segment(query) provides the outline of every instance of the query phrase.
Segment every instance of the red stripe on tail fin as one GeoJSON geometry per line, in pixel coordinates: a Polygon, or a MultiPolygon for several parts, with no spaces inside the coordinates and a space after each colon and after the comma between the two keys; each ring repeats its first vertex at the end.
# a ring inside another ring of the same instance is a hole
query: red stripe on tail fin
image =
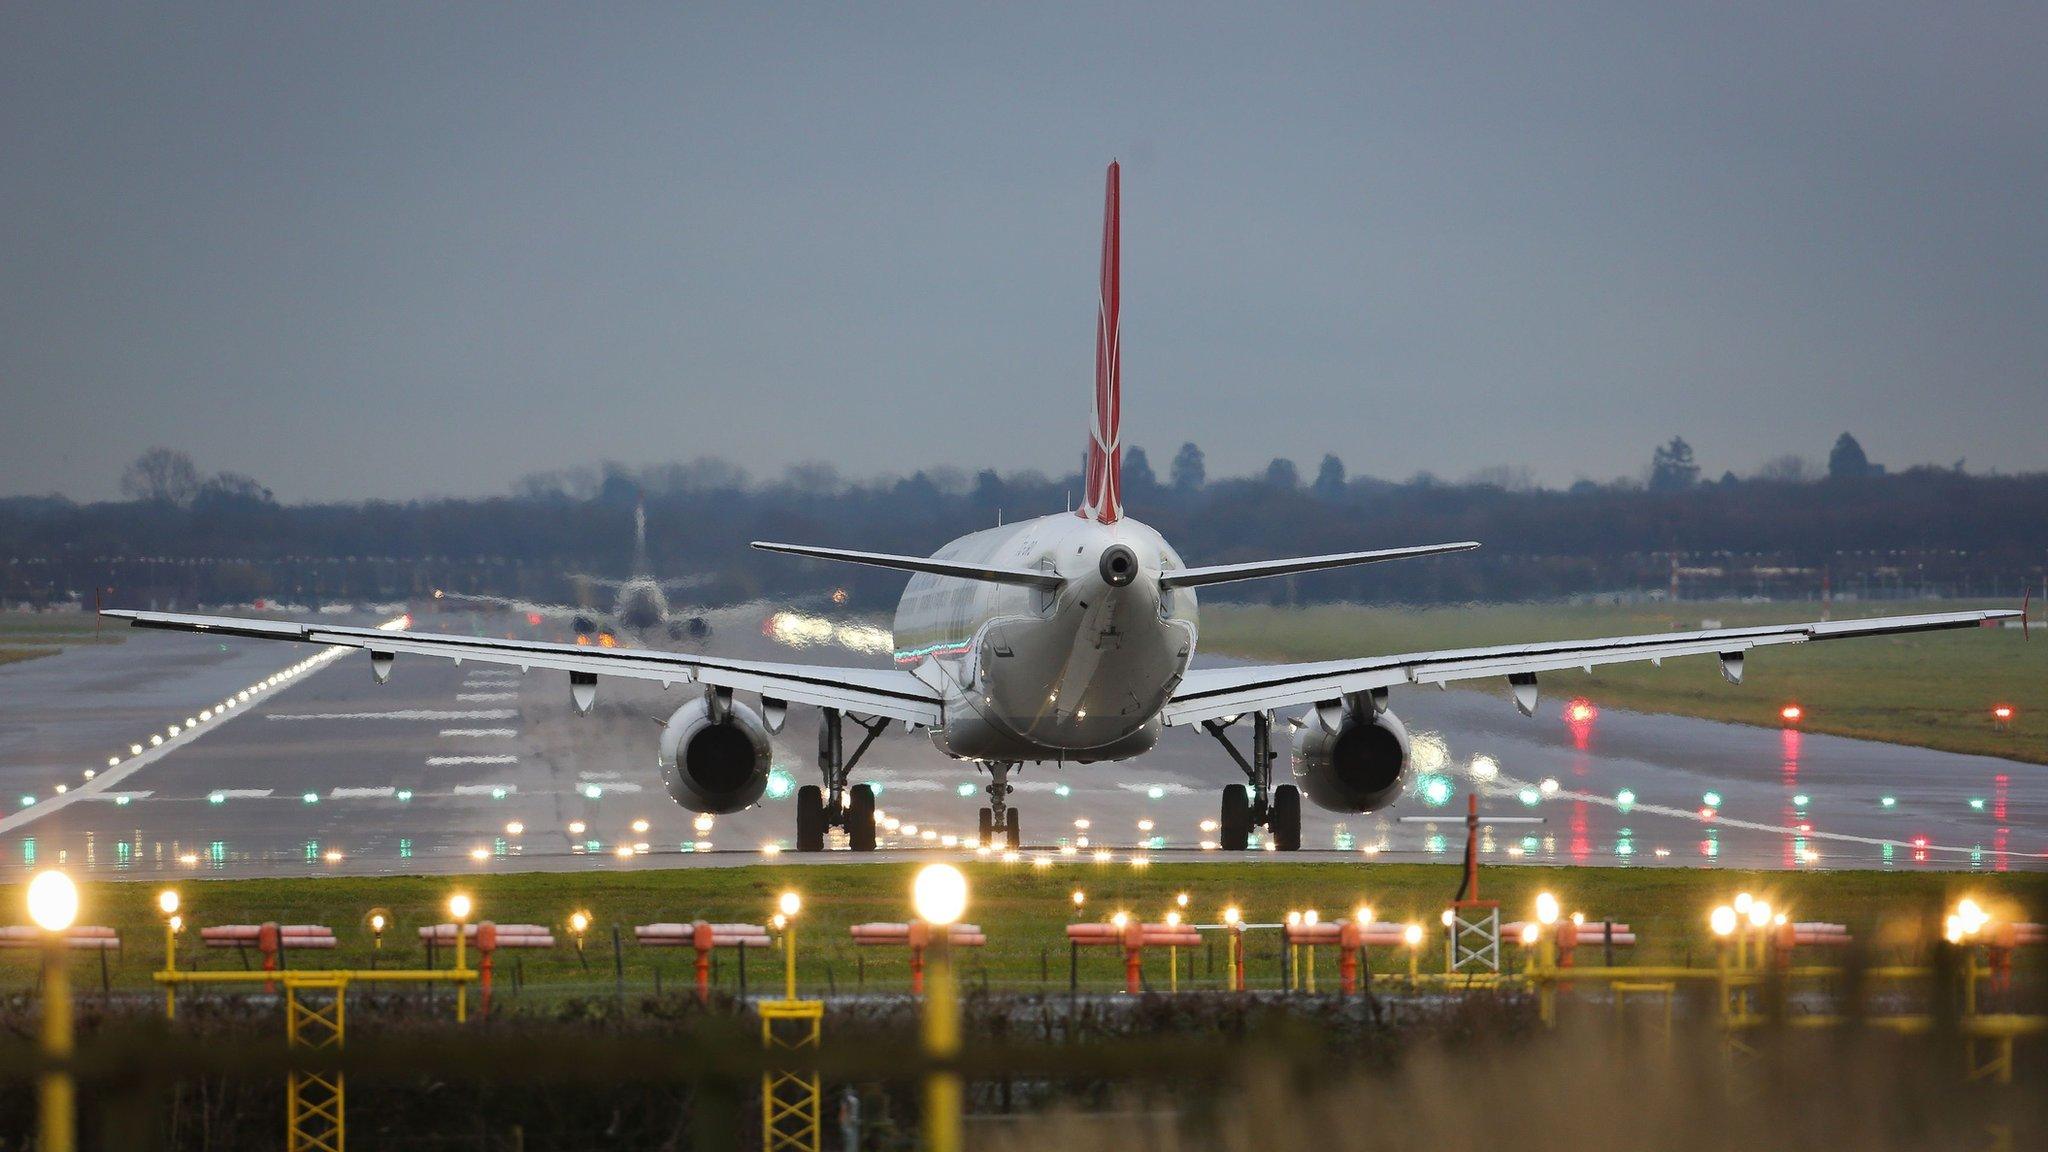
{"type": "Polygon", "coordinates": [[[1121,519],[1120,453],[1120,167],[1113,161],[1107,171],[1101,265],[1100,299],[1096,351],[1095,402],[1088,453],[1085,498],[1080,514],[1108,525],[1121,519]]]}

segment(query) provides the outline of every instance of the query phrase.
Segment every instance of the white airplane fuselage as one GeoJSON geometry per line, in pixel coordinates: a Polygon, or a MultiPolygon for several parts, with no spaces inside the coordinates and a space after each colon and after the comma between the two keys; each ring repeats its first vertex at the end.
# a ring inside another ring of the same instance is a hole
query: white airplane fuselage
{"type": "Polygon", "coordinates": [[[935,746],[952,757],[1000,762],[1117,760],[1152,748],[1161,730],[1160,712],[1189,666],[1197,641],[1197,605],[1192,589],[1161,590],[1158,575],[1185,566],[1157,531],[1128,517],[1106,524],[1072,513],[1041,517],[962,536],[935,552],[934,559],[1047,571],[1063,580],[1058,590],[922,574],[911,577],[895,614],[895,662],[945,694],[945,721],[931,732],[935,746]]]}

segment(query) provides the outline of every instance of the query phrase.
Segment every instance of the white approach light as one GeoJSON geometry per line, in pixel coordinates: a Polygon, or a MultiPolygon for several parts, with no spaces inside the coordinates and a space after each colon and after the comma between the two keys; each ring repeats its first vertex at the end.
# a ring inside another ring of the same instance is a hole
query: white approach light
{"type": "Polygon", "coordinates": [[[27,900],[30,917],[45,932],[58,933],[68,930],[76,919],[79,907],[79,898],[75,884],[65,873],[50,869],[35,876],[28,887],[27,900]]]}
{"type": "Polygon", "coordinates": [[[968,899],[968,886],[964,874],[949,864],[932,864],[919,871],[913,883],[913,903],[919,917],[928,924],[946,926],[957,922],[965,911],[968,899]]]}

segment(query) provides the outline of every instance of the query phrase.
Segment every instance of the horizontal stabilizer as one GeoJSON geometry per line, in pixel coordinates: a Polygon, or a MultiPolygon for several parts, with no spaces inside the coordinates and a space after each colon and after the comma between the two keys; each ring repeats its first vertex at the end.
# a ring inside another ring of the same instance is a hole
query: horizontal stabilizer
{"type": "Polygon", "coordinates": [[[1160,580],[1162,588],[1193,587],[1235,581],[1286,575],[1470,550],[1481,546],[1476,542],[1460,542],[1245,563],[1191,568],[1163,573],[1160,580]]]}
{"type": "Polygon", "coordinates": [[[1057,589],[1063,581],[1056,573],[1030,569],[1017,569],[947,561],[938,559],[779,543],[756,541],[750,546],[762,550],[970,580],[1057,589]]]}

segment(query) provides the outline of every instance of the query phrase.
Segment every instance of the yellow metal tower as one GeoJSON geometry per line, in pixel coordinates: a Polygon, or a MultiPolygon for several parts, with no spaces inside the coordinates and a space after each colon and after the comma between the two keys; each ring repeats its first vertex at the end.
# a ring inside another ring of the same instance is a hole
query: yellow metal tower
{"type": "MultiPolygon", "coordinates": [[[[287,1077],[287,1152],[343,1152],[345,1141],[345,1080],[340,1072],[324,1073],[293,1071],[287,1077]]],[[[287,1035],[289,1045],[313,1048],[340,1048],[344,1040],[347,977],[336,973],[284,973],[287,1035]]]]}
{"type": "MultiPolygon", "coordinates": [[[[818,1152],[822,1147],[822,1098],[819,1078],[815,1071],[801,1072],[772,1068],[762,1076],[762,1120],[764,1152],[818,1152]]],[[[764,1047],[771,1052],[816,1050],[820,1043],[824,1004],[814,1000],[765,1000],[759,1003],[764,1047]]]]}

